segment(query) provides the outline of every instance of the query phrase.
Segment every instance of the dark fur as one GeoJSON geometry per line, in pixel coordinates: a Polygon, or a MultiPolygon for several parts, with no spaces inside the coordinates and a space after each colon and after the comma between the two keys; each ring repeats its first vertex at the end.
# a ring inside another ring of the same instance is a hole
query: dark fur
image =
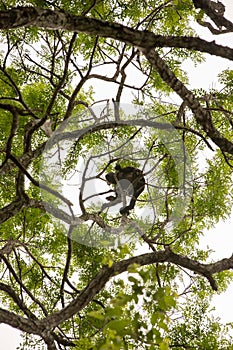
{"type": "Polygon", "coordinates": [[[111,203],[107,203],[103,204],[102,210],[107,207],[117,204],[121,202],[121,195],[122,191],[127,191],[128,187],[128,180],[132,185],[133,193],[128,193],[131,197],[130,204],[120,209],[120,213],[123,215],[129,215],[129,211],[133,209],[135,205],[136,201],[138,197],[143,191],[145,187],[145,181],[143,173],[140,169],[130,166],[122,168],[119,164],[115,166],[116,172],[110,172],[105,176],[108,184],[112,184],[115,185],[115,196],[110,196],[106,198],[111,203]],[[121,180],[127,180],[127,181],[123,181],[119,184],[117,183],[121,180]]]}

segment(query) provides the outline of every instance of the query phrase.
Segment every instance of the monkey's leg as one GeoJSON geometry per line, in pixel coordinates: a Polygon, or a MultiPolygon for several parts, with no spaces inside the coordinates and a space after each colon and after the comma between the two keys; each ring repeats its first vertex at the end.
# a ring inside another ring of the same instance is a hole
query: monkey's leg
{"type": "Polygon", "coordinates": [[[140,187],[134,194],[131,199],[129,205],[126,206],[121,208],[120,211],[121,214],[124,215],[129,215],[129,211],[133,209],[136,203],[136,201],[138,197],[143,191],[145,186],[144,183],[140,186],[140,187]]]}

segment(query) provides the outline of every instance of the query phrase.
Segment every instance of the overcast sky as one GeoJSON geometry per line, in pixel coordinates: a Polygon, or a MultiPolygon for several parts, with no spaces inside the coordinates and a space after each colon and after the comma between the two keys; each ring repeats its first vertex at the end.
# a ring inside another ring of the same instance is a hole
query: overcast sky
{"type": "MultiPolygon", "coordinates": [[[[228,60],[219,58],[214,56],[207,56],[206,62],[203,63],[195,67],[190,66],[191,62],[187,63],[187,69],[189,73],[190,81],[190,88],[217,88],[217,74],[224,69],[229,68],[233,69],[233,63],[228,60]]],[[[201,241],[201,246],[208,246],[215,251],[214,252],[211,257],[215,260],[231,256],[233,250],[232,217],[224,223],[220,222],[215,228],[207,232],[205,236],[201,241]]],[[[215,296],[214,299],[213,304],[216,308],[215,316],[220,316],[223,322],[233,322],[232,309],[228,306],[232,304],[233,282],[226,292],[215,296]]],[[[15,350],[19,344],[20,340],[20,336],[18,331],[8,326],[0,325],[0,350],[15,350]]],[[[233,47],[233,33],[231,33],[215,37],[216,43],[233,47]]],[[[233,21],[233,11],[232,0],[222,0],[220,1],[226,5],[226,17],[233,21]]],[[[208,29],[204,29],[199,30],[199,32],[201,37],[207,40],[213,40],[213,37],[209,33],[208,29]]]]}

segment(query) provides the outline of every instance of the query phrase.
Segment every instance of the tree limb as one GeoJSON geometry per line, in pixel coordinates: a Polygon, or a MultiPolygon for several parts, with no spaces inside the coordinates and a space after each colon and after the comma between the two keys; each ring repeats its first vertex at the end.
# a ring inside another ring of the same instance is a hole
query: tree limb
{"type": "Polygon", "coordinates": [[[49,9],[44,9],[36,7],[20,7],[5,11],[0,11],[0,29],[12,29],[20,27],[26,27],[33,26],[47,29],[56,30],[61,29],[69,31],[85,33],[91,35],[112,38],[140,48],[149,49],[157,47],[174,47],[185,48],[191,50],[195,50],[223,57],[232,60],[233,54],[233,49],[219,45],[214,42],[209,42],[199,38],[181,36],[177,37],[173,36],[166,36],[158,35],[146,30],[140,31],[117,23],[113,23],[83,16],[77,16],[63,12],[49,9]]]}

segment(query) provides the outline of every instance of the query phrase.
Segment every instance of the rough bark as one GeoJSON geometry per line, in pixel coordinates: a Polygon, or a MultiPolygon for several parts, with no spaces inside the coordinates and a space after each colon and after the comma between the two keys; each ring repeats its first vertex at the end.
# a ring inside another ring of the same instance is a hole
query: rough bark
{"type": "Polygon", "coordinates": [[[80,32],[95,36],[107,37],[124,42],[130,45],[145,49],[149,49],[157,47],[174,47],[185,48],[191,50],[196,50],[223,57],[231,60],[233,57],[233,49],[217,44],[214,42],[209,42],[199,38],[181,36],[177,37],[173,36],[166,36],[158,35],[146,30],[137,30],[117,23],[113,23],[106,21],[99,20],[83,16],[77,16],[59,11],[47,9],[43,9],[34,7],[20,7],[5,11],[0,11],[0,29],[12,29],[20,27],[27,27],[34,26],[40,28],[55,30],[61,29],[74,32],[80,32]]]}

